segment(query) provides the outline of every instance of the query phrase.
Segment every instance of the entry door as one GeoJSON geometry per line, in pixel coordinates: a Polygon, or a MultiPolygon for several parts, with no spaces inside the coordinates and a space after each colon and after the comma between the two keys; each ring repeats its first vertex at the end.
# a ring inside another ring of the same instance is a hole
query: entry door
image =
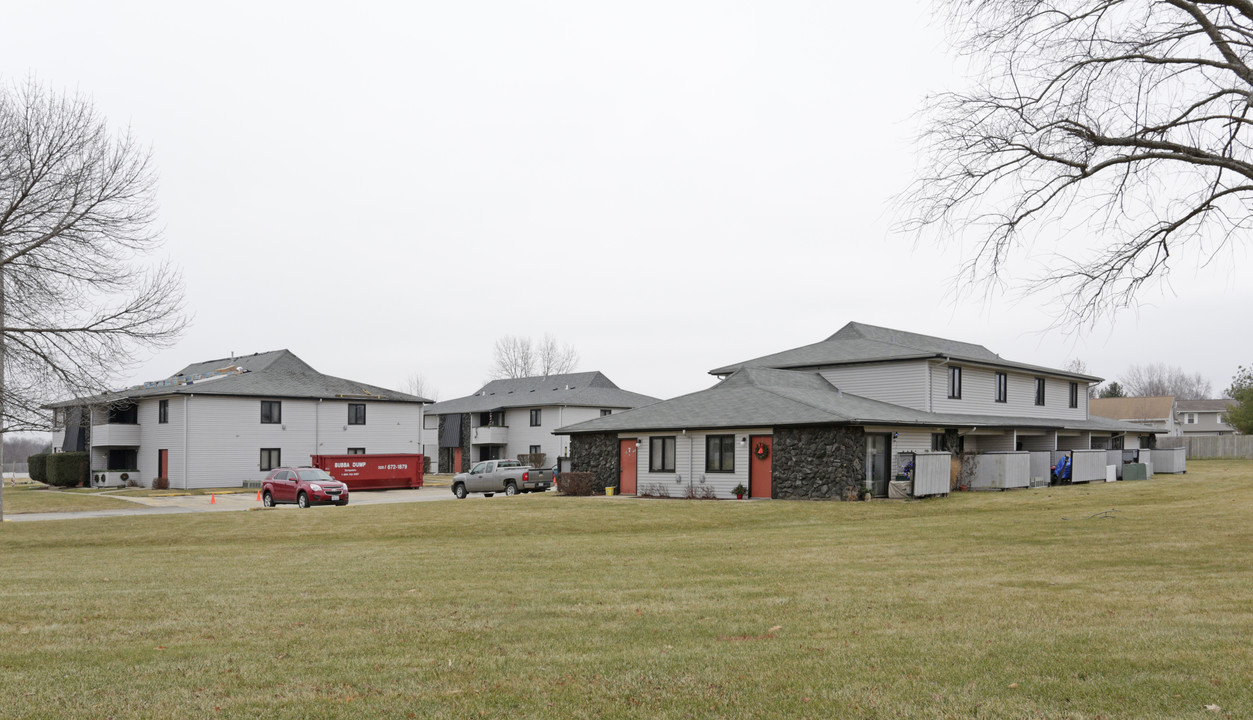
{"type": "Polygon", "coordinates": [[[454,466],[453,473],[459,473],[463,472],[462,467],[462,447],[457,447],[453,449],[453,464],[454,466]]]}
{"type": "Polygon", "coordinates": [[[750,460],[749,467],[750,481],[749,485],[750,497],[755,498],[772,498],[772,436],[750,436],[750,460]]]}
{"type": "Polygon", "coordinates": [[[168,479],[168,449],[159,449],[159,468],[158,477],[162,479],[168,479]]]}
{"type": "Polygon", "coordinates": [[[890,446],[890,435],[884,434],[866,434],[866,480],[872,490],[872,494],[877,497],[886,497],[888,493],[890,446]]]}
{"type": "Polygon", "coordinates": [[[638,451],[635,439],[622,439],[620,443],[620,474],[619,493],[626,495],[633,495],[637,493],[637,463],[638,451]]]}

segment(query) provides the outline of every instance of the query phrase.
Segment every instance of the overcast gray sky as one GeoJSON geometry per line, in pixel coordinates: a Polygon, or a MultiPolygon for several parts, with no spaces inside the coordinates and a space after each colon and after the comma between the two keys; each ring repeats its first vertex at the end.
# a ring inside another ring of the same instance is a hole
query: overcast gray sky
{"type": "Polygon", "coordinates": [[[926,95],[964,83],[926,4],[773,1],[284,3],[48,2],[7,6],[0,69],[7,81],[33,75],[52,88],[89,94],[106,117],[151,143],[161,175],[159,199],[167,253],[183,269],[193,324],[178,345],[118,377],[119,384],[162,378],[191,362],[287,347],[322,372],[393,388],[417,371],[446,399],[472,393],[488,375],[494,341],[503,334],[554,335],[578,349],[583,370],[599,369],[624,388],[665,398],[707,387],[713,367],[824,339],[850,319],[980,343],[1010,359],[1055,366],[1081,357],[1092,374],[1115,378],[1132,363],[1165,362],[1203,373],[1221,392],[1240,363],[1253,363],[1253,340],[1243,309],[1253,305],[1247,254],[1233,250],[1201,270],[1186,259],[1175,268],[1170,287],[1145,293],[1142,307],[1079,335],[1044,332],[1056,318],[1048,297],[950,297],[961,248],[921,246],[893,232],[892,196],[905,188],[915,170],[917,113],[926,95]]]}

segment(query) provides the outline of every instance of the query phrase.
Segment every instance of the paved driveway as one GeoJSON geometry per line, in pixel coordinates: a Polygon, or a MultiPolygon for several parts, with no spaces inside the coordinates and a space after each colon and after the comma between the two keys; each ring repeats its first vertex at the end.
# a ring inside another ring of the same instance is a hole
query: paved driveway
{"type": "MultiPolygon", "coordinates": [[[[164,497],[130,497],[115,495],[109,496],[130,501],[136,504],[135,509],[114,509],[94,511],[14,514],[6,514],[4,522],[21,522],[122,516],[241,511],[262,507],[255,491],[244,493],[230,493],[213,496],[195,495],[164,497]]],[[[413,489],[359,491],[351,493],[349,506],[451,500],[455,499],[448,487],[435,486],[413,489]]],[[[294,505],[279,505],[274,511],[294,511],[299,509],[294,505]]],[[[316,506],[313,510],[327,509],[334,510],[339,508],[316,506]]]]}

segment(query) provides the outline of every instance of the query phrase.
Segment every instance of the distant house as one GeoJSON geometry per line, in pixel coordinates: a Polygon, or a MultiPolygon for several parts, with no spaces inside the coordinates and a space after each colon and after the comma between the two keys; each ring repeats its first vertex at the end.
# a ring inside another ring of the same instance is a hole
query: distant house
{"type": "Polygon", "coordinates": [[[1235,401],[1230,399],[1204,399],[1200,400],[1177,400],[1176,405],[1176,425],[1184,436],[1213,436],[1239,434],[1236,429],[1224,422],[1224,417],[1230,408],[1235,406],[1235,401]]]}
{"type": "Polygon", "coordinates": [[[1089,401],[1090,412],[1097,416],[1131,422],[1150,427],[1154,436],[1161,437],[1176,437],[1182,434],[1177,419],[1176,399],[1172,396],[1149,396],[1145,397],[1094,398],[1089,401]]]}
{"type": "Polygon", "coordinates": [[[166,478],[172,488],[240,486],[281,465],[308,465],[315,454],[419,453],[423,407],[428,399],[319,373],[286,349],[192,364],[166,379],[99,396],[75,399],[49,405],[62,437],[53,444],[63,451],[88,450],[93,474],[135,474],[138,483],[147,486],[155,478],[166,478]]]}
{"type": "Polygon", "coordinates": [[[557,375],[493,380],[469,396],[435,403],[427,409],[423,445],[432,460],[432,472],[458,472],[470,462],[540,454],[545,455],[544,466],[553,466],[559,457],[568,455],[568,445],[552,433],[556,428],[658,402],[657,398],[623,390],[601,373],[593,371],[557,375]]]}
{"type": "MultiPolygon", "coordinates": [[[[598,484],[619,486],[622,493],[731,497],[735,486],[743,484],[754,498],[840,499],[865,489],[884,496],[894,475],[928,466],[927,495],[949,492],[952,453],[971,456],[972,487],[1025,487],[1034,479],[1045,481],[1057,452],[1087,452],[1083,479],[1104,479],[1108,451],[1137,448],[1144,426],[1089,415],[1088,387],[1101,378],[1065,370],[1008,360],[977,344],[850,322],[824,341],[711,370],[722,382],[709,389],[613,415],[565,425],[556,431],[570,436],[573,470],[592,472],[598,484]]],[[[914,477],[916,493],[922,478],[914,477]]]]}

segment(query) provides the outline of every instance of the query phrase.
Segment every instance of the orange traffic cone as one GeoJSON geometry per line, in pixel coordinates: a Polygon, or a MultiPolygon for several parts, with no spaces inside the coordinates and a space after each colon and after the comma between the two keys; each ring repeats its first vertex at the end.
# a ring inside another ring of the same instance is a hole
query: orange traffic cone
{"type": "Polygon", "coordinates": [[[258,490],[256,499],[257,501],[261,501],[262,499],[260,490],[258,490]]]}
{"type": "Polygon", "coordinates": [[[215,493],[211,493],[211,499],[210,503],[213,504],[217,503],[216,502],[215,497],[215,493]]]}

